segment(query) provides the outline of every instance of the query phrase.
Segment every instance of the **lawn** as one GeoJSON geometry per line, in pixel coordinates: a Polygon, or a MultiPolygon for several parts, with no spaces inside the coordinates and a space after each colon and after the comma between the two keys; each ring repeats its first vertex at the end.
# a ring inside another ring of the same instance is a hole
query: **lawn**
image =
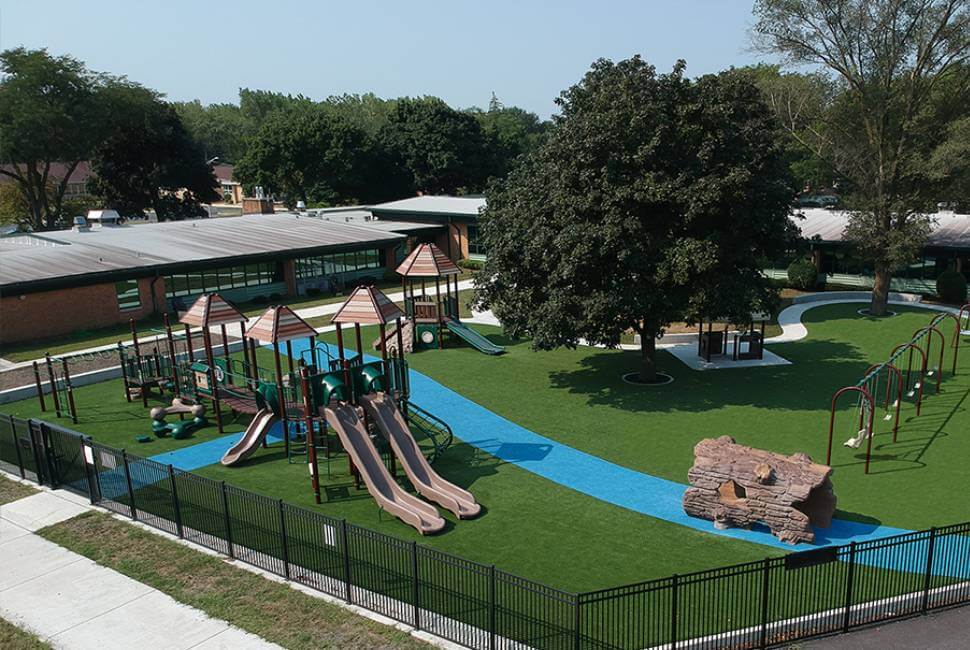
{"type": "Polygon", "coordinates": [[[12,502],[35,494],[37,491],[31,487],[7,478],[0,474],[0,505],[12,502]]]}
{"type": "Polygon", "coordinates": [[[0,617],[0,648],[4,648],[4,650],[49,650],[53,647],[32,633],[18,627],[0,617]]]}
{"type": "MultiPolygon", "coordinates": [[[[587,349],[535,353],[526,342],[504,341],[496,328],[477,328],[509,348],[502,357],[488,357],[465,347],[411,354],[411,366],[519,425],[627,467],[684,483],[695,443],[705,437],[730,434],[742,443],[788,453],[804,451],[823,462],[829,400],[835,388],[855,382],[870,363],[881,359],[931,317],[926,310],[906,310],[894,319],[872,320],[856,315],[857,304],[817,307],[805,313],[810,337],[800,342],[770,346],[773,351],[794,362],[789,366],[696,372],[662,351],[660,365],[676,378],[667,388],[645,388],[623,384],[619,375],[636,367],[636,353],[587,349]]],[[[488,511],[477,521],[451,523],[443,534],[421,542],[565,589],[584,590],[760,558],[779,551],[698,532],[607,504],[536,476],[458,441],[437,461],[440,474],[472,490],[488,511]]],[[[834,480],[841,516],[914,529],[970,519],[968,503],[952,496],[963,493],[964,460],[970,450],[966,395],[970,392],[970,362],[962,363],[964,374],[951,379],[946,372],[941,395],[928,394],[919,419],[907,403],[897,445],[892,443],[878,411],[872,474],[864,476],[860,452],[840,446],[853,429],[847,414],[836,436],[834,480]]],[[[342,456],[323,464],[325,504],[315,507],[304,464],[288,464],[281,450],[270,448],[238,468],[206,467],[200,473],[408,539],[418,539],[413,530],[393,518],[383,517],[365,491],[354,489],[342,456]]],[[[138,447],[133,435],[148,431],[148,418],[139,403],[125,404],[118,381],[77,389],[82,430],[105,442],[144,456],[216,437],[214,426],[202,430],[186,441],[158,440],[138,447]]],[[[33,401],[4,407],[24,417],[39,415],[33,401]]],[[[363,340],[372,341],[375,333],[367,328],[363,340]]],[[[271,367],[267,352],[262,350],[263,365],[271,367]]],[[[433,411],[417,394],[414,401],[433,411]]]]}

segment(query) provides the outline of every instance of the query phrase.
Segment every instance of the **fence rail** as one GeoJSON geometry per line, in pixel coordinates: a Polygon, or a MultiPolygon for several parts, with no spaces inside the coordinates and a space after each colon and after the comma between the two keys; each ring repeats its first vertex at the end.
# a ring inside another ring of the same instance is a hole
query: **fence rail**
{"type": "Polygon", "coordinates": [[[759,648],[835,632],[970,602],[970,522],[837,547],[826,547],[757,561],[578,594],[567,592],[431,548],[384,534],[103,445],[82,434],[40,421],[0,415],[0,468],[40,484],[69,489],[114,512],[351,603],[474,649],[539,648],[552,650],[654,648],[759,648]]]}

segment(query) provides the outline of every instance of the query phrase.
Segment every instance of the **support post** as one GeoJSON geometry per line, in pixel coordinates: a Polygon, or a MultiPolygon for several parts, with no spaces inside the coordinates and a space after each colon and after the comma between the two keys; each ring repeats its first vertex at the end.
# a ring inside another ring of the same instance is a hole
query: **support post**
{"type": "Polygon", "coordinates": [[[676,650],[677,644],[677,636],[678,628],[677,624],[678,614],[678,588],[679,578],[678,574],[673,574],[671,586],[671,603],[670,610],[671,614],[670,627],[670,646],[671,650],[676,650]]]}
{"type": "Polygon", "coordinates": [[[226,481],[220,481],[223,511],[225,539],[227,544],[227,554],[230,558],[235,559],[233,539],[232,534],[231,519],[228,496],[226,481]]]}
{"type": "Polygon", "coordinates": [[[45,360],[50,388],[56,416],[61,418],[61,408],[53,365],[52,359],[49,353],[45,353],[45,360]]]}
{"type": "Polygon", "coordinates": [[[921,606],[921,611],[924,615],[928,610],[929,598],[929,594],[931,583],[935,545],[937,534],[937,529],[931,526],[928,545],[926,565],[921,606]]]}
{"type": "Polygon", "coordinates": [[[761,599],[761,616],[760,631],[759,648],[767,648],[767,629],[769,618],[769,589],[770,559],[766,557],[763,562],[762,590],[761,599]]]}
{"type": "Polygon", "coordinates": [[[285,508],[283,499],[278,499],[278,505],[280,526],[282,550],[284,570],[284,577],[289,581],[291,577],[290,570],[289,553],[287,536],[285,518],[285,508]]]}
{"type": "Polygon", "coordinates": [[[222,417],[220,405],[218,382],[215,372],[214,357],[211,342],[211,335],[208,327],[203,327],[203,341],[208,369],[208,373],[213,404],[213,408],[217,425],[217,429],[220,434],[224,433],[222,417]]]}
{"type": "Polygon", "coordinates": [[[341,521],[341,531],[344,566],[345,600],[349,603],[353,602],[352,596],[351,579],[351,565],[349,544],[348,527],[346,518],[341,521]]]}
{"type": "Polygon", "coordinates": [[[46,412],[46,406],[38,362],[33,360],[32,365],[34,377],[40,408],[42,412],[46,412]]]}
{"type": "Polygon", "coordinates": [[[280,355],[279,343],[274,340],[273,344],[273,348],[275,360],[275,366],[277,389],[277,397],[279,404],[280,412],[280,418],[282,426],[286,457],[289,458],[290,449],[289,430],[289,425],[287,417],[287,407],[285,399],[285,394],[283,386],[283,378],[280,355]]]}
{"type": "Polygon", "coordinates": [[[184,538],[183,530],[183,526],[181,514],[180,503],[178,495],[173,464],[169,464],[168,469],[173,505],[173,509],[175,520],[177,534],[180,539],[184,538]]]}
{"type": "Polygon", "coordinates": [[[856,542],[852,541],[850,544],[845,594],[844,599],[844,608],[842,629],[843,633],[848,632],[851,626],[851,607],[853,595],[856,549],[856,542]]]}
{"type": "Polygon", "coordinates": [[[22,453],[18,438],[17,438],[15,421],[13,415],[8,415],[12,441],[15,451],[17,457],[19,473],[20,473],[21,479],[26,479],[24,462],[23,461],[22,453]]]}
{"type": "Polygon", "coordinates": [[[417,551],[417,543],[412,541],[411,546],[412,582],[413,618],[413,626],[420,631],[421,627],[419,596],[420,589],[419,588],[418,562],[417,551]]]}
{"type": "Polygon", "coordinates": [[[171,366],[171,378],[174,397],[180,397],[180,386],[178,370],[177,354],[172,330],[167,311],[163,316],[163,321],[166,332],[166,336],[169,354],[169,362],[171,366]]]}
{"type": "Polygon", "coordinates": [[[489,573],[488,604],[488,621],[489,643],[489,650],[495,650],[496,645],[497,627],[497,618],[496,613],[497,607],[496,596],[496,568],[494,564],[490,566],[489,573]]]}
{"type": "Polygon", "coordinates": [[[309,471],[311,476],[311,482],[314,493],[315,504],[321,504],[321,498],[318,474],[318,468],[313,427],[313,415],[311,389],[309,379],[309,370],[304,364],[301,368],[301,388],[303,396],[303,401],[306,430],[306,440],[309,471]]]}
{"type": "Polygon", "coordinates": [[[133,486],[127,454],[125,450],[121,451],[127,488],[129,496],[130,515],[133,520],[137,520],[137,509],[135,504],[135,500],[133,486]]]}
{"type": "Polygon", "coordinates": [[[69,413],[74,424],[78,423],[76,406],[70,374],[69,365],[66,358],[62,358],[62,372],[68,399],[68,405],[69,413]]]}

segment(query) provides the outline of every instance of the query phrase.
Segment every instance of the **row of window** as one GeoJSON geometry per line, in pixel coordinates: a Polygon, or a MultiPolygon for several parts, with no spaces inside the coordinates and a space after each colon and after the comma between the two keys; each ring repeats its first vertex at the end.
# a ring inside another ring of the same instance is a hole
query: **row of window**
{"type": "Polygon", "coordinates": [[[383,268],[381,252],[378,248],[359,251],[324,255],[313,257],[299,258],[294,260],[296,277],[300,279],[307,279],[324,277],[336,274],[383,268]]]}
{"type": "Polygon", "coordinates": [[[469,255],[473,255],[486,256],[486,248],[484,244],[481,240],[479,226],[470,224],[467,228],[469,255]]]}
{"type": "Polygon", "coordinates": [[[275,262],[261,262],[183,274],[175,274],[164,277],[166,298],[201,294],[230,289],[260,286],[282,281],[282,275],[279,264],[275,262]]]}
{"type": "Polygon", "coordinates": [[[139,284],[137,279],[119,281],[115,283],[116,295],[119,308],[121,311],[138,309],[141,305],[139,290],[139,284]]]}

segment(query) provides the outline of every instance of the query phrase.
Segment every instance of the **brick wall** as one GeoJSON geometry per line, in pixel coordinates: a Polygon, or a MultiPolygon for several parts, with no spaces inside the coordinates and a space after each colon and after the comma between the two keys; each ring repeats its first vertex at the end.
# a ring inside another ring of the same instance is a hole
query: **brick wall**
{"type": "MultiPolygon", "coordinates": [[[[0,299],[0,343],[11,343],[68,334],[78,330],[90,330],[126,322],[131,318],[139,319],[152,313],[151,284],[153,278],[143,278],[138,281],[141,306],[136,309],[121,311],[118,306],[114,282],[30,294],[5,296],[0,299]]],[[[164,283],[160,278],[155,284],[156,303],[161,311],[165,310],[164,283]]]]}
{"type": "Polygon", "coordinates": [[[455,261],[467,258],[469,254],[468,245],[468,233],[467,224],[463,223],[446,224],[447,231],[437,236],[435,244],[443,251],[447,254],[455,261]]]}

